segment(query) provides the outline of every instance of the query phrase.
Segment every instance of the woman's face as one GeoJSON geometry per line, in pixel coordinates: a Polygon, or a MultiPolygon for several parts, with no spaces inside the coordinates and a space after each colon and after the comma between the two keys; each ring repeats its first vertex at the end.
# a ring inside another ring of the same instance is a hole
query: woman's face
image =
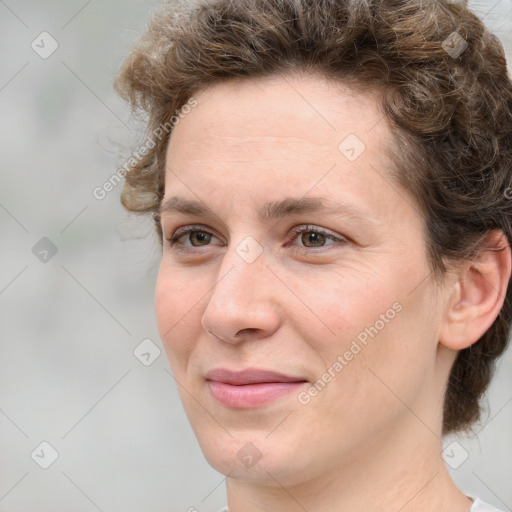
{"type": "Polygon", "coordinates": [[[404,434],[428,438],[441,427],[442,394],[449,366],[440,367],[438,337],[445,297],[434,287],[426,256],[422,219],[411,196],[390,178],[392,163],[383,154],[392,134],[373,97],[352,94],[317,77],[278,76],[271,79],[219,83],[196,96],[198,104],[174,129],[169,146],[162,216],[164,245],[156,292],[157,324],[189,419],[205,455],[215,469],[236,479],[264,482],[271,485],[293,485],[369,457],[378,457],[378,451],[404,434]],[[183,207],[183,201],[193,201],[210,213],[183,207]],[[187,234],[180,228],[194,228],[187,234]]]}

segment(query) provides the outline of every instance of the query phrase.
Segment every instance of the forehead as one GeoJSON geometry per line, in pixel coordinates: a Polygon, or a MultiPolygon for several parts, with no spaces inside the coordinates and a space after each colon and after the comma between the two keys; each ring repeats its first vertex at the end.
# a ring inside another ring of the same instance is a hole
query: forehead
{"type": "Polygon", "coordinates": [[[184,136],[191,143],[200,143],[203,148],[206,140],[200,140],[205,133],[192,133],[199,123],[209,138],[216,137],[230,143],[229,138],[251,142],[250,138],[267,139],[266,144],[278,150],[283,138],[289,138],[292,145],[308,143],[327,146],[337,145],[345,136],[352,132],[370,145],[377,143],[380,136],[389,135],[388,127],[380,108],[380,96],[375,92],[365,94],[357,93],[348,86],[319,75],[290,73],[255,79],[240,79],[214,83],[196,95],[199,105],[175,128],[170,140],[170,147],[174,149],[184,136]]]}
{"type": "Polygon", "coordinates": [[[254,197],[261,193],[265,200],[281,199],[281,196],[302,196],[315,189],[318,193],[328,192],[362,197],[368,194],[368,188],[375,184],[382,188],[382,180],[392,180],[390,169],[393,164],[386,155],[386,149],[392,144],[392,135],[380,107],[380,97],[375,93],[361,94],[340,83],[336,83],[321,76],[289,74],[256,79],[233,80],[215,83],[195,96],[199,104],[187,114],[174,129],[170,139],[167,156],[166,199],[178,190],[190,193],[189,185],[201,182],[211,197],[225,196],[226,192],[236,192],[238,196],[254,197]]]}

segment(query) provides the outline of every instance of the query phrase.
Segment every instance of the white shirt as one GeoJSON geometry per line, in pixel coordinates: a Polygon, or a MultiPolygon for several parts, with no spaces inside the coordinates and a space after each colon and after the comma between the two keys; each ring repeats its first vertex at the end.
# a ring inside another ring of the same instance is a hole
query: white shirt
{"type": "MultiPolygon", "coordinates": [[[[473,504],[468,512],[504,512],[491,505],[484,502],[478,497],[474,498],[468,497],[473,500],[473,504]]],[[[225,507],[217,512],[229,512],[227,507],[225,507]]]]}
{"type": "MultiPolygon", "coordinates": [[[[473,504],[469,512],[503,512],[491,505],[486,503],[479,498],[477,496],[474,500],[473,504]]],[[[226,507],[226,512],[227,512],[227,508],[226,507]]],[[[469,497],[472,499],[474,498],[469,497]]]]}

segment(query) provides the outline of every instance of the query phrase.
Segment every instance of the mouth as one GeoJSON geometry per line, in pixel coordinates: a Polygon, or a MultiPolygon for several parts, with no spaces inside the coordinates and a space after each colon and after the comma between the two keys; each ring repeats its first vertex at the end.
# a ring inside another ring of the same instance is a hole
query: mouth
{"type": "Polygon", "coordinates": [[[216,369],[206,373],[206,380],[211,394],[215,400],[226,407],[238,409],[262,406],[288,394],[309,383],[305,378],[252,368],[240,371],[233,371],[225,369],[216,369]]]}

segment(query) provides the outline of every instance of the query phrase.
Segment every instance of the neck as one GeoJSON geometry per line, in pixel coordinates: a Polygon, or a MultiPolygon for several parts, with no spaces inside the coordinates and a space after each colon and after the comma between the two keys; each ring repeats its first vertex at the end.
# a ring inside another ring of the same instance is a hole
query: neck
{"type": "Polygon", "coordinates": [[[473,502],[457,489],[441,457],[442,446],[439,434],[429,428],[414,415],[410,415],[401,429],[383,433],[378,439],[359,448],[355,457],[329,465],[324,471],[298,484],[286,487],[283,483],[286,470],[268,468],[268,481],[255,483],[227,478],[227,491],[229,512],[269,512],[277,510],[281,512],[297,512],[301,511],[330,512],[432,512],[468,512],[473,502]]]}

